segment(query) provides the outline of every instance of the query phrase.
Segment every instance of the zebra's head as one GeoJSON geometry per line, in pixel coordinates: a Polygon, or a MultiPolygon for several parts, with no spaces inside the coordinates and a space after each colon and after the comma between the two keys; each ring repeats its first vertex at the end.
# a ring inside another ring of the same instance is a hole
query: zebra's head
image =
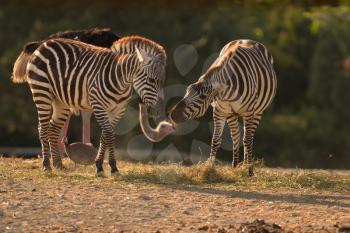
{"type": "Polygon", "coordinates": [[[214,100],[217,95],[218,91],[224,86],[217,81],[206,80],[203,75],[197,82],[192,84],[187,87],[186,93],[182,100],[179,101],[171,110],[169,116],[170,120],[175,124],[183,122],[189,119],[200,117],[204,115],[207,110],[209,106],[214,100]]]}
{"type": "Polygon", "coordinates": [[[163,54],[150,54],[145,51],[146,50],[135,48],[135,51],[140,64],[138,71],[133,83],[134,88],[140,98],[140,101],[148,106],[149,111],[149,115],[153,117],[158,116],[164,112],[164,99],[163,86],[165,79],[165,65],[166,63],[163,54]]]}
{"type": "Polygon", "coordinates": [[[170,112],[169,117],[172,122],[173,123],[177,124],[192,118],[202,117],[207,110],[210,104],[222,95],[223,91],[227,88],[227,84],[219,78],[223,76],[225,67],[234,53],[234,50],[230,50],[220,55],[204,74],[201,76],[197,82],[188,86],[186,93],[182,100],[176,104],[170,112]]]}

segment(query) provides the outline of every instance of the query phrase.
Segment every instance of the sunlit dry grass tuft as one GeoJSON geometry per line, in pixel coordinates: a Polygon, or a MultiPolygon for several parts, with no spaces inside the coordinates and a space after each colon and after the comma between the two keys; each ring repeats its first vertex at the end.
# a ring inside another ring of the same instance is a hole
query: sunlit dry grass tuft
{"type": "MultiPolygon", "coordinates": [[[[233,169],[230,165],[216,164],[210,161],[200,163],[190,167],[185,167],[178,164],[148,164],[124,162],[119,162],[120,173],[117,177],[95,178],[95,166],[84,166],[76,165],[72,162],[68,160],[63,161],[68,170],[62,171],[45,172],[41,170],[41,161],[38,159],[30,160],[26,160],[11,158],[0,158],[0,179],[1,176],[17,180],[29,179],[35,182],[59,182],[61,181],[73,183],[100,183],[117,182],[140,183],[146,183],[168,185],[200,185],[221,186],[249,189],[273,189],[277,188],[298,189],[324,190],[344,192],[350,191],[350,171],[345,171],[341,172],[320,170],[286,169],[278,169],[264,168],[260,163],[254,164],[254,177],[248,177],[248,168],[243,166],[233,169]]],[[[108,164],[105,164],[106,174],[109,174],[108,164]]]]}

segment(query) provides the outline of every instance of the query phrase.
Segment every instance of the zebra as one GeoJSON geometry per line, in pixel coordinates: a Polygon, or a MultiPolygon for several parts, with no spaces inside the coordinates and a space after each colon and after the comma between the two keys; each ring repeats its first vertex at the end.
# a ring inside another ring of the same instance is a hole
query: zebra
{"type": "Polygon", "coordinates": [[[42,164],[44,170],[52,170],[49,155],[51,151],[54,168],[64,169],[61,158],[58,152],[58,136],[66,120],[71,112],[76,112],[83,109],[92,109],[96,119],[102,130],[96,164],[97,176],[103,176],[103,159],[107,149],[109,153],[109,162],[112,176],[118,172],[115,156],[114,143],[115,139],[114,128],[124,113],[126,107],[132,96],[134,90],[142,102],[151,108],[156,106],[163,94],[163,87],[165,76],[166,53],[163,47],[150,39],[138,36],[126,36],[115,42],[110,49],[99,47],[69,39],[53,39],[43,42],[35,51],[28,61],[26,78],[32,93],[33,99],[37,109],[39,124],[39,136],[42,147],[43,160],[42,164]]]}
{"type": "Polygon", "coordinates": [[[43,40],[39,41],[29,42],[24,45],[22,50],[16,61],[15,61],[12,79],[13,83],[20,83],[26,81],[26,78],[25,78],[27,65],[30,57],[37,48],[43,43],[48,40],[58,38],[74,39],[86,43],[94,45],[101,47],[110,48],[114,42],[121,38],[117,35],[108,28],[90,28],[92,29],[76,30],[73,31],[69,30],[52,34],[43,40]]]}
{"type": "MultiPolygon", "coordinates": [[[[37,48],[43,43],[48,40],[56,38],[62,38],[79,40],[79,41],[101,47],[110,48],[114,42],[121,38],[121,37],[110,30],[112,29],[106,28],[90,28],[92,29],[74,30],[70,30],[59,32],[52,34],[43,40],[26,43],[23,48],[14,65],[14,70],[13,74],[12,79],[15,83],[26,81],[26,78],[25,78],[27,65],[30,57],[37,48]]],[[[85,110],[81,112],[83,122],[82,127],[82,143],[91,143],[90,138],[90,129],[91,125],[90,124],[92,112],[91,110],[85,110]]],[[[59,141],[66,136],[70,119],[70,116],[66,122],[59,138],[59,141]]],[[[60,151],[64,154],[64,149],[62,144],[60,151]]]]}
{"type": "Polygon", "coordinates": [[[243,139],[244,153],[244,164],[250,164],[252,161],[253,141],[255,132],[262,117],[263,112],[270,104],[275,96],[277,85],[276,75],[274,69],[272,56],[264,45],[256,41],[239,39],[241,40],[235,40],[225,45],[221,51],[219,56],[198,81],[188,86],[185,96],[171,110],[169,116],[172,122],[176,124],[195,117],[201,117],[206,111],[211,104],[213,108],[214,129],[211,146],[210,158],[215,159],[218,150],[221,144],[223,130],[226,120],[229,126],[233,143],[233,160],[232,165],[237,167],[239,160],[239,148],[240,132],[238,122],[239,117],[243,118],[244,126],[244,135],[243,139]]]}

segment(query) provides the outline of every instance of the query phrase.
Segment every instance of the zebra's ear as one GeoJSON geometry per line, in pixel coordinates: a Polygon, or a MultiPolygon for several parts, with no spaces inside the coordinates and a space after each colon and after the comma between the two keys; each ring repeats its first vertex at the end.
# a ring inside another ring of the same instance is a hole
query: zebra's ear
{"type": "Polygon", "coordinates": [[[138,58],[141,63],[144,61],[144,60],[141,53],[137,47],[135,45],[135,50],[138,58]]]}
{"type": "Polygon", "coordinates": [[[151,58],[144,50],[140,49],[138,49],[135,45],[135,50],[138,58],[141,63],[148,63],[151,59],[151,58]]]}
{"type": "Polygon", "coordinates": [[[219,90],[224,88],[228,85],[227,84],[218,82],[219,81],[214,81],[213,80],[212,85],[213,90],[219,90]]]}

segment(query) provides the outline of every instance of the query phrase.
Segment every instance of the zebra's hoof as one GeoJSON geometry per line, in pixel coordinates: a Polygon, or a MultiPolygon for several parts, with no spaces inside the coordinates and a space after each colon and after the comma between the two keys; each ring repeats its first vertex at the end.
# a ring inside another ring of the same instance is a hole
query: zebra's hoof
{"type": "Polygon", "coordinates": [[[250,177],[254,176],[254,171],[253,167],[250,166],[248,169],[248,176],[250,177]]]}
{"type": "Polygon", "coordinates": [[[103,177],[101,178],[105,177],[104,172],[103,170],[101,171],[96,172],[96,177],[103,177]]]}
{"type": "Polygon", "coordinates": [[[183,161],[182,164],[184,166],[192,166],[193,164],[193,162],[189,159],[187,159],[183,161]]]}
{"type": "Polygon", "coordinates": [[[111,176],[114,177],[121,175],[120,174],[118,170],[117,170],[113,172],[111,172],[111,176]]]}
{"type": "Polygon", "coordinates": [[[119,171],[119,170],[115,162],[113,163],[114,162],[110,163],[111,173],[113,174],[114,173],[118,173],[119,171]]]}
{"type": "Polygon", "coordinates": [[[61,170],[65,170],[65,168],[62,162],[63,161],[56,161],[58,162],[53,162],[54,169],[55,168],[61,170]]]}
{"type": "Polygon", "coordinates": [[[54,165],[55,168],[62,171],[67,171],[67,168],[62,164],[58,165],[54,165]]]}
{"type": "Polygon", "coordinates": [[[213,165],[221,165],[224,163],[215,157],[210,157],[208,160],[208,162],[212,164],[213,165]]]}
{"type": "Polygon", "coordinates": [[[43,166],[42,170],[46,172],[52,172],[52,170],[51,166],[43,166]]]}
{"type": "Polygon", "coordinates": [[[52,171],[51,164],[49,159],[45,158],[42,162],[42,167],[43,171],[52,171]]]}

